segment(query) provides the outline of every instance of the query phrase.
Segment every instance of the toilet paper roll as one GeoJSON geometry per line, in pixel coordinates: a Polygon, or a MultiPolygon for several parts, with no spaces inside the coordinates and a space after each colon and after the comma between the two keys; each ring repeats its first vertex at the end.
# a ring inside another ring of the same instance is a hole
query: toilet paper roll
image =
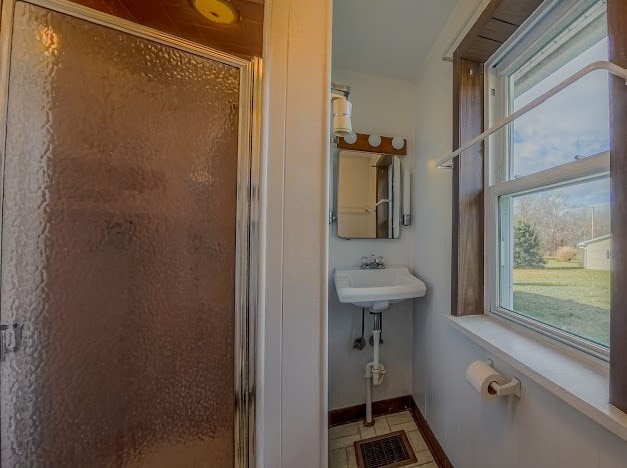
{"type": "Polygon", "coordinates": [[[466,379],[470,384],[481,396],[484,401],[493,401],[499,397],[494,390],[490,388],[490,383],[495,382],[500,385],[507,383],[506,378],[501,375],[496,371],[487,363],[483,361],[474,361],[468,368],[466,374],[466,379]]]}

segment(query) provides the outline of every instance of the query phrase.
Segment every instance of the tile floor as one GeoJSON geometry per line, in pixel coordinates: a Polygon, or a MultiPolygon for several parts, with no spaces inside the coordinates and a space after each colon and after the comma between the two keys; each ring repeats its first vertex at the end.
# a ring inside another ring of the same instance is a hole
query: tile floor
{"type": "Polygon", "coordinates": [[[357,468],[357,463],[354,446],[355,441],[361,440],[401,430],[405,431],[416,455],[417,462],[406,467],[437,468],[435,461],[415,423],[409,410],[401,412],[375,418],[375,424],[371,427],[365,427],[362,421],[329,428],[329,468],[357,468]]]}

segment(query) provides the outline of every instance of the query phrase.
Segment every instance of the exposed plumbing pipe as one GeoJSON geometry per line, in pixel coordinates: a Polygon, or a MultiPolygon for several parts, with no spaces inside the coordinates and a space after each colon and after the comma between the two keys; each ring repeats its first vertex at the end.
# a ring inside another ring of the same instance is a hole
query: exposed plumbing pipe
{"type": "Polygon", "coordinates": [[[366,385],[366,419],[364,425],[368,427],[374,425],[372,414],[372,363],[366,364],[366,371],[364,376],[366,385]]]}
{"type": "Polygon", "coordinates": [[[369,362],[366,366],[364,377],[365,378],[366,392],[366,418],[364,425],[368,427],[373,425],[374,421],[372,415],[372,387],[380,385],[383,381],[384,376],[386,372],[385,366],[379,362],[379,367],[376,373],[376,378],[373,367],[374,362],[369,362]]]}
{"type": "Polygon", "coordinates": [[[385,375],[385,366],[380,363],[380,347],[381,325],[381,317],[380,312],[376,313],[373,313],[374,318],[373,341],[373,361],[366,365],[364,377],[366,381],[366,419],[364,425],[367,426],[372,426],[374,423],[372,415],[372,386],[377,386],[382,383],[385,375]]]}
{"type": "Polygon", "coordinates": [[[377,330],[373,330],[374,347],[373,354],[373,365],[372,369],[373,379],[373,384],[378,385],[377,383],[380,371],[380,361],[379,363],[380,355],[380,341],[381,329],[377,330]]]}

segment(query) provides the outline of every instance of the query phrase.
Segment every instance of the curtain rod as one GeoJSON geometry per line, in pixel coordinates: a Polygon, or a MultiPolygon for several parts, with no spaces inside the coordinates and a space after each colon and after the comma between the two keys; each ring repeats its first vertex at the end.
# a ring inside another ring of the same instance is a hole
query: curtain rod
{"type": "Polygon", "coordinates": [[[452,165],[444,165],[460,154],[520,117],[542,104],[548,99],[590,73],[599,70],[605,70],[612,74],[624,79],[627,86],[627,69],[621,67],[609,61],[598,61],[590,64],[572,75],[551,89],[512,114],[498,122],[493,126],[468,142],[444,158],[440,159],[437,163],[437,168],[452,168],[452,165]]]}

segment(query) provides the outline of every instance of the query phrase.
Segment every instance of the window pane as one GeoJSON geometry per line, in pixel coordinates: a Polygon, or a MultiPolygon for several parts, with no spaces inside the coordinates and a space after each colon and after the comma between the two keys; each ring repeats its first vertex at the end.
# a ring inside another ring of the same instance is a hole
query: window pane
{"type": "MultiPolygon", "coordinates": [[[[545,170],[581,158],[609,151],[609,85],[607,73],[599,70],[578,81],[513,123],[511,131],[509,178],[515,178],[545,170]]],[[[549,42],[544,48],[510,77],[511,112],[518,110],[571,75],[592,62],[608,59],[608,45],[604,4],[599,3],[549,42]]]]}
{"type": "Polygon", "coordinates": [[[521,195],[500,197],[501,240],[502,244],[500,306],[515,312],[605,346],[609,346],[610,270],[611,245],[610,228],[610,189],[609,178],[598,179],[521,195]]]}

